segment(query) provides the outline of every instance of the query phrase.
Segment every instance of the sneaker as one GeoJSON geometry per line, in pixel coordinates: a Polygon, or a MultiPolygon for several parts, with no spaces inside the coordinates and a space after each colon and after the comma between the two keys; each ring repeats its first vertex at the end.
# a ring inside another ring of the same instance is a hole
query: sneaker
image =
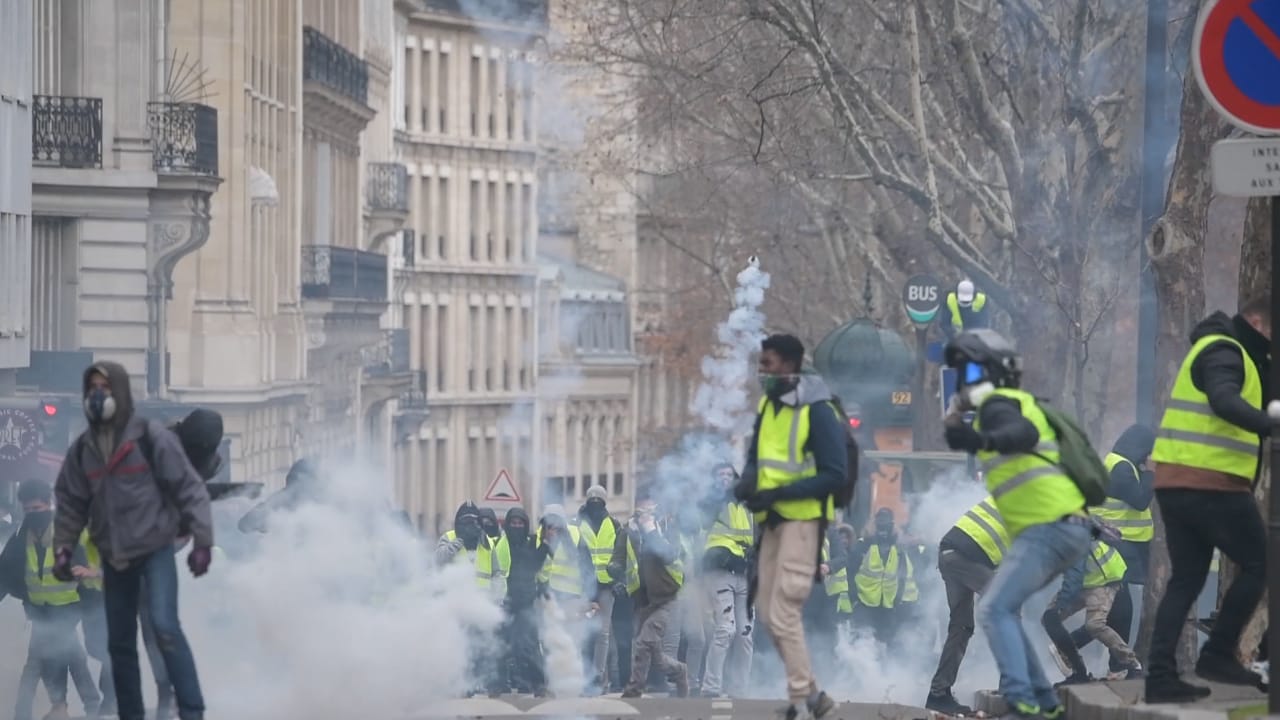
{"type": "Polygon", "coordinates": [[[1061,673],[1065,676],[1071,676],[1073,672],[1071,665],[1055,644],[1051,642],[1048,647],[1051,657],[1061,673]]]}
{"type": "Polygon", "coordinates": [[[947,715],[965,715],[972,714],[973,710],[968,706],[961,704],[949,690],[948,692],[939,694],[931,693],[927,697],[925,705],[926,709],[947,715]]]}
{"type": "Polygon", "coordinates": [[[828,694],[821,690],[815,697],[811,697],[806,703],[810,712],[814,718],[820,719],[824,717],[835,709],[836,704],[828,694]]]}
{"type": "Polygon", "coordinates": [[[1000,717],[1000,720],[1037,720],[1041,717],[1040,706],[1019,702],[1015,702],[1005,714],[1000,717]]]}
{"type": "Polygon", "coordinates": [[[639,689],[633,688],[627,688],[622,692],[621,697],[628,699],[638,698],[642,697],[642,693],[639,689]]]}
{"type": "Polygon", "coordinates": [[[43,720],[70,720],[70,717],[67,704],[65,703],[58,703],[53,705],[49,712],[43,717],[43,720]]]}
{"type": "Polygon", "coordinates": [[[1149,704],[1170,703],[1184,703],[1193,702],[1208,697],[1211,692],[1210,688],[1188,684],[1175,676],[1171,678],[1147,676],[1144,693],[1144,702],[1149,704]]]}
{"type": "Polygon", "coordinates": [[[1140,664],[1136,663],[1126,670],[1123,677],[1127,680],[1140,679],[1144,678],[1146,674],[1140,664]]]}
{"type": "Polygon", "coordinates": [[[806,702],[806,704],[801,705],[790,704],[779,710],[778,715],[784,720],[811,720],[812,716],[806,702]]]}
{"type": "Polygon", "coordinates": [[[1227,684],[1240,685],[1256,687],[1262,683],[1261,675],[1243,667],[1233,658],[1227,658],[1214,653],[1202,651],[1196,665],[1195,674],[1205,680],[1227,684]]]}
{"type": "Polygon", "coordinates": [[[1065,716],[1065,706],[1060,704],[1048,709],[1042,709],[1040,715],[1043,720],[1059,720],[1065,716]]]}

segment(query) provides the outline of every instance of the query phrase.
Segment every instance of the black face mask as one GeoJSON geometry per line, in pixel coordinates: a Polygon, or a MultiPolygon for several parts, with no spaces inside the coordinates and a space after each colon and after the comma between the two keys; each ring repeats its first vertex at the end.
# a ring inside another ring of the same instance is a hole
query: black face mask
{"type": "Polygon", "coordinates": [[[471,522],[460,522],[456,528],[457,537],[469,548],[473,548],[479,541],[481,534],[481,526],[477,523],[473,521],[471,522]]]}
{"type": "Polygon", "coordinates": [[[595,522],[599,522],[603,520],[608,513],[605,502],[593,499],[588,501],[585,505],[585,512],[588,518],[595,522]]]}
{"type": "Polygon", "coordinates": [[[483,525],[483,529],[488,536],[495,539],[500,536],[500,529],[496,522],[486,521],[483,525]]]}
{"type": "Polygon", "coordinates": [[[528,527],[521,523],[511,523],[509,522],[506,529],[507,536],[512,541],[520,541],[528,538],[528,527]]]}
{"type": "Polygon", "coordinates": [[[891,537],[894,533],[894,529],[892,525],[876,525],[876,535],[883,538],[891,537]]]}
{"type": "Polygon", "coordinates": [[[29,529],[38,534],[42,534],[50,525],[54,514],[52,510],[45,510],[26,513],[24,521],[29,529]]]}

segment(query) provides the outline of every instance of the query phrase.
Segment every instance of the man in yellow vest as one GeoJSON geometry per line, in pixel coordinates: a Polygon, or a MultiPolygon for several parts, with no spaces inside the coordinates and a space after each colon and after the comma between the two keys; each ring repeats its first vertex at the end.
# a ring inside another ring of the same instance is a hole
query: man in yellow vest
{"type": "Polygon", "coordinates": [[[689,690],[687,667],[665,651],[664,641],[668,625],[676,620],[674,613],[677,597],[683,581],[682,551],[677,542],[671,542],[658,526],[656,520],[657,503],[651,498],[638,498],[636,514],[628,529],[628,536],[634,548],[638,564],[640,586],[635,594],[636,605],[635,612],[636,634],[633,644],[631,677],[621,697],[638,699],[647,685],[651,665],[656,663],[658,668],[675,687],[677,697],[687,697],[689,690]]]}
{"type": "Polygon", "coordinates": [[[487,535],[482,531],[480,510],[473,502],[468,501],[461,504],[455,513],[454,528],[441,536],[435,551],[435,558],[438,565],[442,567],[456,562],[468,562],[474,569],[474,578],[477,586],[483,589],[493,589],[495,579],[500,579],[499,569],[493,558],[493,547],[487,535]]]}
{"type": "Polygon", "coordinates": [[[704,592],[715,621],[714,635],[708,648],[701,688],[702,695],[714,697],[724,694],[723,678],[726,667],[733,667],[737,675],[734,684],[737,691],[745,690],[753,651],[753,644],[747,599],[749,589],[747,579],[749,562],[754,552],[754,521],[746,507],[734,499],[732,493],[737,474],[731,464],[723,463],[715,468],[715,504],[708,507],[713,519],[708,529],[702,559],[704,592]]]}
{"type": "Polygon", "coordinates": [[[1077,484],[1060,468],[1058,438],[1035,397],[1020,389],[1021,359],[1010,342],[992,330],[980,329],[961,333],[944,348],[946,365],[957,370],[957,404],[944,423],[947,443],[953,449],[977,454],[986,484],[1012,541],[986,592],[978,612],[1000,672],[1000,692],[1009,707],[1011,718],[1059,718],[1064,710],[1035,654],[1026,652],[1032,646],[1019,619],[1023,603],[1087,554],[1092,540],[1092,522],[1085,512],[1085,499],[1077,484]],[[976,412],[972,425],[963,420],[963,412],[976,412]]]}
{"type": "MultiPolygon", "coordinates": [[[[1124,431],[1104,460],[1109,473],[1108,500],[1100,507],[1092,509],[1091,513],[1119,531],[1122,539],[1112,544],[1125,561],[1127,569],[1124,579],[1108,615],[1107,623],[1126,643],[1130,642],[1133,623],[1133,604],[1130,585],[1145,585],[1150,545],[1154,535],[1154,526],[1150,505],[1154,498],[1154,474],[1151,470],[1149,457],[1155,441],[1155,432],[1146,426],[1135,424],[1124,431]]],[[[1071,634],[1076,648],[1082,648],[1095,638],[1083,626],[1071,634]]],[[[1108,669],[1112,674],[1122,676],[1129,673],[1121,657],[1112,652],[1108,669]]]]}
{"type": "Polygon", "coordinates": [[[753,511],[760,529],[756,607],[786,668],[789,703],[784,720],[812,716],[822,718],[834,710],[835,702],[818,687],[805,638],[803,609],[815,583],[822,581],[817,569],[826,528],[834,519],[834,496],[845,486],[847,465],[847,427],[832,404],[832,394],[818,375],[801,374],[805,346],[792,335],[772,335],[763,341],[757,369],[764,395],[760,402],[755,427],[748,448],[746,466],[734,494],[753,511]]]}
{"type": "Polygon", "coordinates": [[[7,594],[21,599],[31,628],[28,656],[18,687],[14,715],[17,720],[30,720],[33,700],[38,683],[43,680],[52,705],[46,720],[63,720],[69,717],[67,675],[70,670],[88,717],[97,714],[101,698],[88,670],[87,657],[76,631],[82,612],[77,584],[56,579],[52,573],[54,563],[52,489],[44,480],[26,480],[19,485],[18,498],[24,512],[23,526],[9,540],[0,556],[0,598],[7,594]]]}
{"type": "Polygon", "coordinates": [[[1154,489],[1164,523],[1172,571],[1155,618],[1145,695],[1147,702],[1186,702],[1209,695],[1210,689],[1182,682],[1177,673],[1176,648],[1187,616],[1204,583],[1215,548],[1238,565],[1240,571],[1224,595],[1219,614],[1196,665],[1196,674],[1209,681],[1256,686],[1262,678],[1236,661],[1236,650],[1243,627],[1252,615],[1264,591],[1266,571],[1265,528],[1252,491],[1258,473],[1261,438],[1271,435],[1271,421],[1265,408],[1271,326],[1270,298],[1261,298],[1245,304],[1234,318],[1218,311],[1198,324],[1190,334],[1191,347],[1175,377],[1150,459],[1156,464],[1154,489]]]}
{"type": "Polygon", "coordinates": [[[968,510],[943,537],[939,544],[938,569],[944,583],[949,613],[947,634],[926,702],[927,709],[950,715],[971,714],[973,709],[957,701],[952,691],[962,661],[975,628],[975,597],[984,594],[994,574],[1010,545],[1010,538],[993,498],[988,495],[968,510]]]}
{"type": "Polygon", "coordinates": [[[854,622],[872,629],[877,640],[888,645],[892,644],[900,618],[903,604],[911,600],[905,596],[914,571],[912,561],[905,549],[899,546],[892,510],[886,507],[877,509],[874,520],[875,531],[871,536],[862,538],[852,549],[848,567],[858,567],[853,581],[856,592],[853,610],[854,622]]]}
{"type": "Polygon", "coordinates": [[[595,602],[598,608],[595,619],[598,624],[593,643],[591,658],[595,688],[603,693],[609,686],[607,672],[614,603],[616,597],[626,593],[624,577],[614,575],[619,567],[626,567],[626,535],[621,526],[609,513],[607,506],[608,491],[602,486],[593,484],[587,491],[579,529],[584,547],[589,551],[596,580],[595,602]]]}
{"type": "Polygon", "coordinates": [[[1088,683],[1092,680],[1074,642],[1063,626],[1063,620],[1083,609],[1087,612],[1083,629],[1109,649],[1113,657],[1119,657],[1129,679],[1142,678],[1143,672],[1135,653],[1123,638],[1107,624],[1107,618],[1117,595],[1124,586],[1126,563],[1116,548],[1102,540],[1095,540],[1090,555],[1064,573],[1060,591],[1042,616],[1042,624],[1048,634],[1057,653],[1055,658],[1067,676],[1063,684],[1088,683]]]}
{"type": "Polygon", "coordinates": [[[966,279],[959,282],[955,290],[948,293],[946,299],[947,313],[939,315],[945,336],[950,339],[967,330],[989,327],[989,309],[987,305],[987,294],[976,291],[973,281],[966,279]]]}

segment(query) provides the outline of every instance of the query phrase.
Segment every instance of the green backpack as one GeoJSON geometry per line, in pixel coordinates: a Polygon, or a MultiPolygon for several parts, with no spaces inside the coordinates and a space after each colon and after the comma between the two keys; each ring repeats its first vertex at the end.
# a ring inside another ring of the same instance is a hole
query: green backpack
{"type": "Polygon", "coordinates": [[[1057,437],[1060,454],[1058,465],[1072,479],[1084,496],[1087,506],[1101,506],[1108,497],[1109,473],[1099,455],[1091,444],[1086,434],[1072,417],[1045,402],[1037,399],[1037,403],[1057,437]]]}

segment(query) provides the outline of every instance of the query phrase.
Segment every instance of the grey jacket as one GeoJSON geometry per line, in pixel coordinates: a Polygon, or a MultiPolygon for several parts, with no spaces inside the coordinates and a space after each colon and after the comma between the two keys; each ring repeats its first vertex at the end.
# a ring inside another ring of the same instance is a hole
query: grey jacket
{"type": "Polygon", "coordinates": [[[120,566],[171,545],[180,535],[191,534],[195,548],[213,547],[213,532],[209,496],[203,481],[190,465],[175,435],[159,423],[134,416],[125,426],[116,453],[108,464],[86,431],[70,448],[56,482],[55,547],[74,547],[85,525],[104,559],[120,566]],[[150,434],[153,464],[150,468],[138,441],[145,432],[150,434]]]}

